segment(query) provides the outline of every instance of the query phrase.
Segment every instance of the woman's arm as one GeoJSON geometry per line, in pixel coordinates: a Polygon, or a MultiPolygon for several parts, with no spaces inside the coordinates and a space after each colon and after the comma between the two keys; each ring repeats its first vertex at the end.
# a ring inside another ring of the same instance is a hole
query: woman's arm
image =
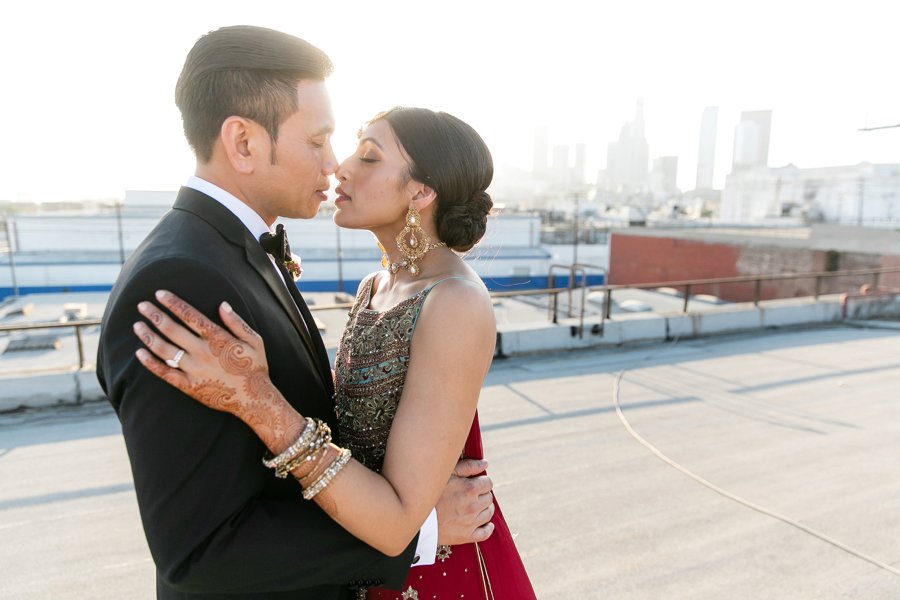
{"type": "MultiPolygon", "coordinates": [[[[406,383],[388,441],[382,477],[351,460],[327,488],[315,497],[315,501],[344,528],[386,554],[396,555],[406,547],[439,498],[464,443],[476,406],[480,388],[490,364],[495,338],[495,325],[489,298],[476,284],[453,280],[432,291],[421,312],[413,341],[406,383]],[[460,324],[459,315],[466,315],[465,327],[460,324]]],[[[142,303],[140,310],[174,345],[154,333],[146,324],[136,324],[135,329],[148,348],[161,358],[171,358],[180,346],[186,352],[179,369],[171,369],[145,351],[139,352],[139,360],[154,373],[211,408],[232,413],[248,424],[273,453],[280,453],[298,438],[306,422],[268,381],[264,350],[261,339],[227,305],[219,309],[222,320],[238,337],[229,334],[172,294],[161,294],[156,299],[190,327],[194,333],[177,324],[151,303],[142,303]]],[[[292,473],[301,478],[308,474],[305,464],[292,473]]],[[[330,447],[328,461],[335,457],[338,449],[330,447]]]]}

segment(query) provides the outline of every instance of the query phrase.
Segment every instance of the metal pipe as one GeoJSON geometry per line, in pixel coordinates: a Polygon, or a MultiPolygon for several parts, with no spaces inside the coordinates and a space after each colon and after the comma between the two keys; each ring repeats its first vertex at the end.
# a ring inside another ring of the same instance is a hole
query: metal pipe
{"type": "Polygon", "coordinates": [[[5,233],[6,237],[9,257],[9,262],[11,273],[11,279],[13,294],[14,297],[18,297],[19,293],[19,289],[17,283],[16,274],[14,253],[12,237],[10,232],[8,215],[4,220],[5,233]]]}
{"type": "Polygon", "coordinates": [[[76,324],[75,328],[75,332],[77,344],[79,363],[79,370],[83,370],[85,365],[84,351],[84,347],[82,335],[82,327],[76,324]]]}

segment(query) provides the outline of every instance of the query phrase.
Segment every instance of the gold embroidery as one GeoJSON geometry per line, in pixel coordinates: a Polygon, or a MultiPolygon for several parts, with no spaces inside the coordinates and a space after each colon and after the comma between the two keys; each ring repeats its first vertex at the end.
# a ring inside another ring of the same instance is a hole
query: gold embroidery
{"type": "Polygon", "coordinates": [[[419,600],[418,592],[410,586],[407,590],[402,593],[402,600],[419,600]]]}
{"type": "Polygon", "coordinates": [[[440,545],[437,547],[436,558],[442,562],[449,558],[452,553],[452,547],[448,545],[440,545]]]}
{"type": "Polygon", "coordinates": [[[390,430],[402,392],[408,367],[411,340],[416,319],[427,294],[425,290],[382,312],[366,309],[370,301],[373,277],[362,288],[350,313],[348,323],[339,345],[335,363],[336,394],[335,399],[341,445],[351,450],[354,457],[367,467],[377,472],[381,471],[390,430]]]}

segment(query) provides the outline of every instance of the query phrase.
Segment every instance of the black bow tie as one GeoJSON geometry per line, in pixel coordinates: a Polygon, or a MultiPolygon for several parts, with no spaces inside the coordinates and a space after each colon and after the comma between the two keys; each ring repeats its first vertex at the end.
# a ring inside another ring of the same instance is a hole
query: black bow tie
{"type": "Polygon", "coordinates": [[[276,233],[274,234],[268,232],[264,233],[260,236],[260,243],[264,250],[275,257],[281,263],[291,259],[291,253],[287,235],[282,224],[278,224],[276,228],[276,233]]]}

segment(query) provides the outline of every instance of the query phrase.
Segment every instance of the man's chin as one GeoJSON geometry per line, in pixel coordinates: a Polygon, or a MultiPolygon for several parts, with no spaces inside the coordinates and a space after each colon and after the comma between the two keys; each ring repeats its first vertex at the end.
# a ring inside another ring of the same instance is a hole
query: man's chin
{"type": "Polygon", "coordinates": [[[311,207],[293,209],[289,211],[285,211],[286,214],[280,215],[284,218],[297,219],[313,219],[318,213],[318,205],[311,207]]]}

